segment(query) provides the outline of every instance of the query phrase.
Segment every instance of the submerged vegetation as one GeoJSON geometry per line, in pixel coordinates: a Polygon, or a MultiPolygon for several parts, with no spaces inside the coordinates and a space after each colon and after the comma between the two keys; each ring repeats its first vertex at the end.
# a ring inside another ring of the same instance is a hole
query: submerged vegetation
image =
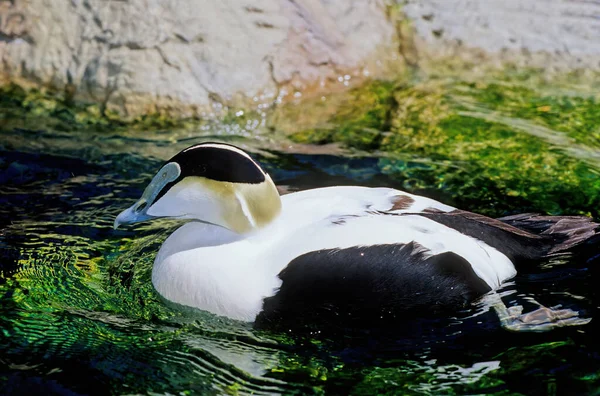
{"type": "MultiPolygon", "coordinates": [[[[596,148],[600,143],[600,96],[589,92],[565,91],[547,84],[538,89],[534,75],[528,79],[491,79],[474,82],[458,77],[440,77],[401,83],[396,85],[377,82],[355,90],[349,96],[325,109],[318,98],[308,111],[318,112],[315,126],[299,120],[286,123],[286,132],[293,141],[312,144],[339,143],[358,150],[376,150],[382,158],[382,172],[396,174],[408,190],[436,195],[436,190],[445,190],[457,206],[496,216],[516,210],[533,210],[554,214],[567,213],[600,216],[600,179],[598,175],[600,156],[596,148]],[[343,108],[346,100],[352,100],[352,108],[343,108]],[[409,161],[416,163],[423,162],[422,166],[408,166],[409,161]]],[[[284,109],[284,117],[294,117],[293,109],[284,109]]],[[[308,110],[302,105],[302,113],[308,110]]]]}

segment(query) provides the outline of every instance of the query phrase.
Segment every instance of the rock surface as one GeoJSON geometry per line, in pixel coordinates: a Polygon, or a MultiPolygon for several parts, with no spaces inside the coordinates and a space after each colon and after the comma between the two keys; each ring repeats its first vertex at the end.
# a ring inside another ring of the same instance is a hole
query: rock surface
{"type": "Polygon", "coordinates": [[[518,65],[536,67],[549,67],[561,70],[582,68],[600,70],[600,2],[579,0],[506,0],[484,1],[462,0],[407,0],[402,10],[411,19],[416,35],[413,47],[421,60],[454,57],[477,61],[485,58],[502,62],[509,61],[518,65]]]}
{"type": "Polygon", "coordinates": [[[558,0],[402,0],[398,11],[391,0],[6,0],[0,0],[0,84],[12,82],[22,85],[54,87],[77,99],[99,103],[102,109],[114,110],[125,117],[157,112],[178,116],[204,116],[221,112],[226,107],[262,111],[283,97],[296,97],[305,93],[327,92],[350,85],[365,78],[398,72],[406,62],[423,68],[439,59],[456,59],[474,63],[488,61],[538,67],[600,69],[600,2],[594,1],[558,0]],[[409,23],[399,22],[401,14],[409,18],[409,23]]]}
{"type": "Polygon", "coordinates": [[[388,17],[384,0],[203,0],[119,0],[0,0],[0,80],[64,88],[78,99],[93,100],[126,116],[161,111],[183,116],[202,115],[226,105],[268,104],[292,89],[318,88],[328,80],[342,86],[350,78],[384,73],[386,62],[398,58],[395,25],[388,17]]]}

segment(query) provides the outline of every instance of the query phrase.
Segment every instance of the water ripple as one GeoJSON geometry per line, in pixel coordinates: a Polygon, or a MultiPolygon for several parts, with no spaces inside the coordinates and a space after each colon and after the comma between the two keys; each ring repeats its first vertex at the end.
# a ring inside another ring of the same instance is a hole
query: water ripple
{"type": "MultiPolygon", "coordinates": [[[[183,311],[163,302],[151,287],[150,274],[154,256],[164,238],[178,225],[168,221],[138,225],[134,230],[111,230],[115,214],[136,200],[157,167],[175,151],[197,141],[199,136],[154,134],[143,137],[16,130],[6,134],[0,149],[0,374],[6,394],[25,389],[37,394],[50,389],[57,393],[84,393],[307,394],[327,392],[338,394],[378,389],[430,394],[460,389],[468,393],[481,393],[468,386],[498,386],[500,375],[511,375],[502,361],[515,359],[514,343],[528,345],[553,341],[552,335],[533,339],[517,336],[506,342],[493,315],[468,311],[450,319],[378,335],[310,338],[254,331],[249,325],[203,313],[183,311]]],[[[260,158],[274,178],[291,190],[336,184],[398,185],[398,178],[387,168],[392,160],[351,155],[287,154],[268,148],[264,141],[230,136],[229,140],[243,143],[260,158]]],[[[592,282],[583,268],[564,272],[565,262],[553,262],[544,269],[516,279],[523,296],[592,311],[595,302],[570,296],[586,296],[592,282]]],[[[440,166],[435,161],[412,156],[394,158],[394,169],[400,171],[440,166]]],[[[594,360],[567,343],[561,347],[594,369],[594,360]]],[[[511,295],[516,304],[524,298],[511,295]]],[[[568,333],[572,337],[588,335],[568,333]]]]}

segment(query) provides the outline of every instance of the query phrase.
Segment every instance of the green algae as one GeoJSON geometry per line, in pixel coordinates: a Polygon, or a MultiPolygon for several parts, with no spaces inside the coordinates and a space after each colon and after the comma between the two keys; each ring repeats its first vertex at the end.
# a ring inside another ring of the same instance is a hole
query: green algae
{"type": "Polygon", "coordinates": [[[79,128],[91,127],[98,129],[107,128],[112,125],[112,120],[105,116],[97,104],[85,104],[73,101],[65,97],[64,93],[34,88],[30,89],[25,89],[15,84],[10,84],[0,88],[0,125],[2,129],[25,128],[31,129],[38,128],[48,128],[69,131],[79,128]]]}
{"type": "Polygon", "coordinates": [[[391,82],[381,81],[375,81],[368,85],[342,93],[324,96],[296,103],[287,104],[276,108],[268,117],[268,123],[273,130],[283,133],[295,143],[322,144],[333,142],[340,142],[348,146],[369,150],[377,148],[381,139],[381,131],[389,128],[390,114],[394,107],[393,89],[395,84],[391,82]]]}
{"type": "MultiPolygon", "coordinates": [[[[135,261],[113,254],[114,260],[98,255],[116,249],[115,241],[108,241],[97,243],[81,238],[74,244],[88,247],[88,252],[70,248],[74,243],[74,238],[65,242],[65,247],[50,244],[40,249],[23,249],[19,255],[19,271],[6,279],[0,291],[10,290],[10,297],[14,303],[24,304],[30,308],[51,313],[61,312],[65,310],[72,312],[84,311],[109,313],[117,315],[126,315],[141,320],[166,320],[176,314],[164,306],[159,300],[150,282],[151,260],[157,247],[156,236],[137,239],[124,245],[129,249],[136,252],[135,261]],[[67,283],[60,282],[68,279],[67,283]]],[[[60,240],[61,234],[54,237],[60,240]]]]}
{"type": "Polygon", "coordinates": [[[556,131],[562,132],[579,143],[598,146],[600,142],[600,95],[578,96],[574,94],[549,95],[543,92],[538,92],[533,88],[511,83],[494,83],[489,84],[473,83],[464,83],[465,92],[464,99],[474,101],[485,108],[511,117],[528,120],[556,131]]]}
{"type": "Polygon", "coordinates": [[[389,128],[390,112],[394,107],[393,84],[386,82],[375,82],[366,89],[351,90],[348,95],[344,95],[337,111],[328,119],[326,123],[289,136],[294,142],[303,143],[321,144],[331,142],[340,142],[356,148],[367,150],[377,148],[381,139],[381,131],[389,128]],[[356,111],[357,106],[363,111],[356,111]]]}
{"type": "Polygon", "coordinates": [[[16,84],[8,84],[0,88],[0,129],[7,129],[21,128],[28,129],[49,129],[63,131],[85,130],[102,131],[116,131],[131,129],[139,131],[174,128],[183,128],[193,123],[198,124],[201,120],[180,119],[161,112],[153,112],[128,119],[109,109],[97,103],[88,102],[75,100],[66,92],[50,88],[24,88],[16,84]]]}
{"type": "Polygon", "coordinates": [[[396,171],[399,181],[413,192],[443,191],[455,205],[491,215],[499,215],[513,211],[532,210],[555,214],[563,213],[582,214],[598,217],[600,213],[600,181],[598,177],[600,122],[600,110],[597,97],[589,93],[565,92],[557,89],[558,93],[551,95],[549,83],[537,90],[531,82],[534,77],[520,78],[501,82],[494,79],[475,82],[458,78],[443,78],[411,81],[396,85],[376,83],[371,87],[360,87],[349,96],[356,101],[341,103],[342,108],[325,120],[319,120],[316,127],[307,127],[301,123],[296,129],[287,131],[292,140],[313,144],[339,143],[354,149],[376,151],[391,161],[385,161],[385,173],[392,174],[396,171]],[[408,156],[428,159],[431,164],[411,169],[394,165],[393,159],[408,156]],[[404,183],[416,179],[422,180],[415,183],[404,183]]]}

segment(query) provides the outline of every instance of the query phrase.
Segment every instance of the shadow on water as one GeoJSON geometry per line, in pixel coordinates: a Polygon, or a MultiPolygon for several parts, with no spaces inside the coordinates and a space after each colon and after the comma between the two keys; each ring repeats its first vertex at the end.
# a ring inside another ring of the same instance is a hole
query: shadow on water
{"type": "MultiPolygon", "coordinates": [[[[502,330],[495,315],[471,309],[450,318],[407,322],[398,328],[360,333],[329,334],[326,327],[308,335],[255,331],[248,325],[202,313],[188,313],[161,302],[149,282],[154,253],[177,224],[167,221],[140,225],[134,230],[112,231],[113,216],[136,200],[155,170],[175,152],[205,137],[166,140],[160,133],[143,139],[121,136],[15,130],[4,133],[0,156],[0,389],[2,393],[89,394],[124,393],[158,393],[247,394],[304,394],[493,393],[553,394],[563,392],[597,395],[600,382],[600,349],[596,340],[598,320],[585,327],[561,329],[545,334],[514,334],[502,330]]],[[[427,170],[432,161],[410,157],[395,159],[395,172],[385,171],[391,162],[383,158],[348,155],[287,154],[268,147],[266,142],[247,138],[219,136],[251,150],[285,191],[344,184],[411,188],[411,180],[427,170]]],[[[576,260],[553,262],[519,275],[508,288],[507,303],[526,305],[529,297],[549,306],[562,305],[594,318],[599,304],[593,275],[587,263],[576,260]]],[[[437,190],[428,195],[447,201],[451,198],[437,190]]]]}

